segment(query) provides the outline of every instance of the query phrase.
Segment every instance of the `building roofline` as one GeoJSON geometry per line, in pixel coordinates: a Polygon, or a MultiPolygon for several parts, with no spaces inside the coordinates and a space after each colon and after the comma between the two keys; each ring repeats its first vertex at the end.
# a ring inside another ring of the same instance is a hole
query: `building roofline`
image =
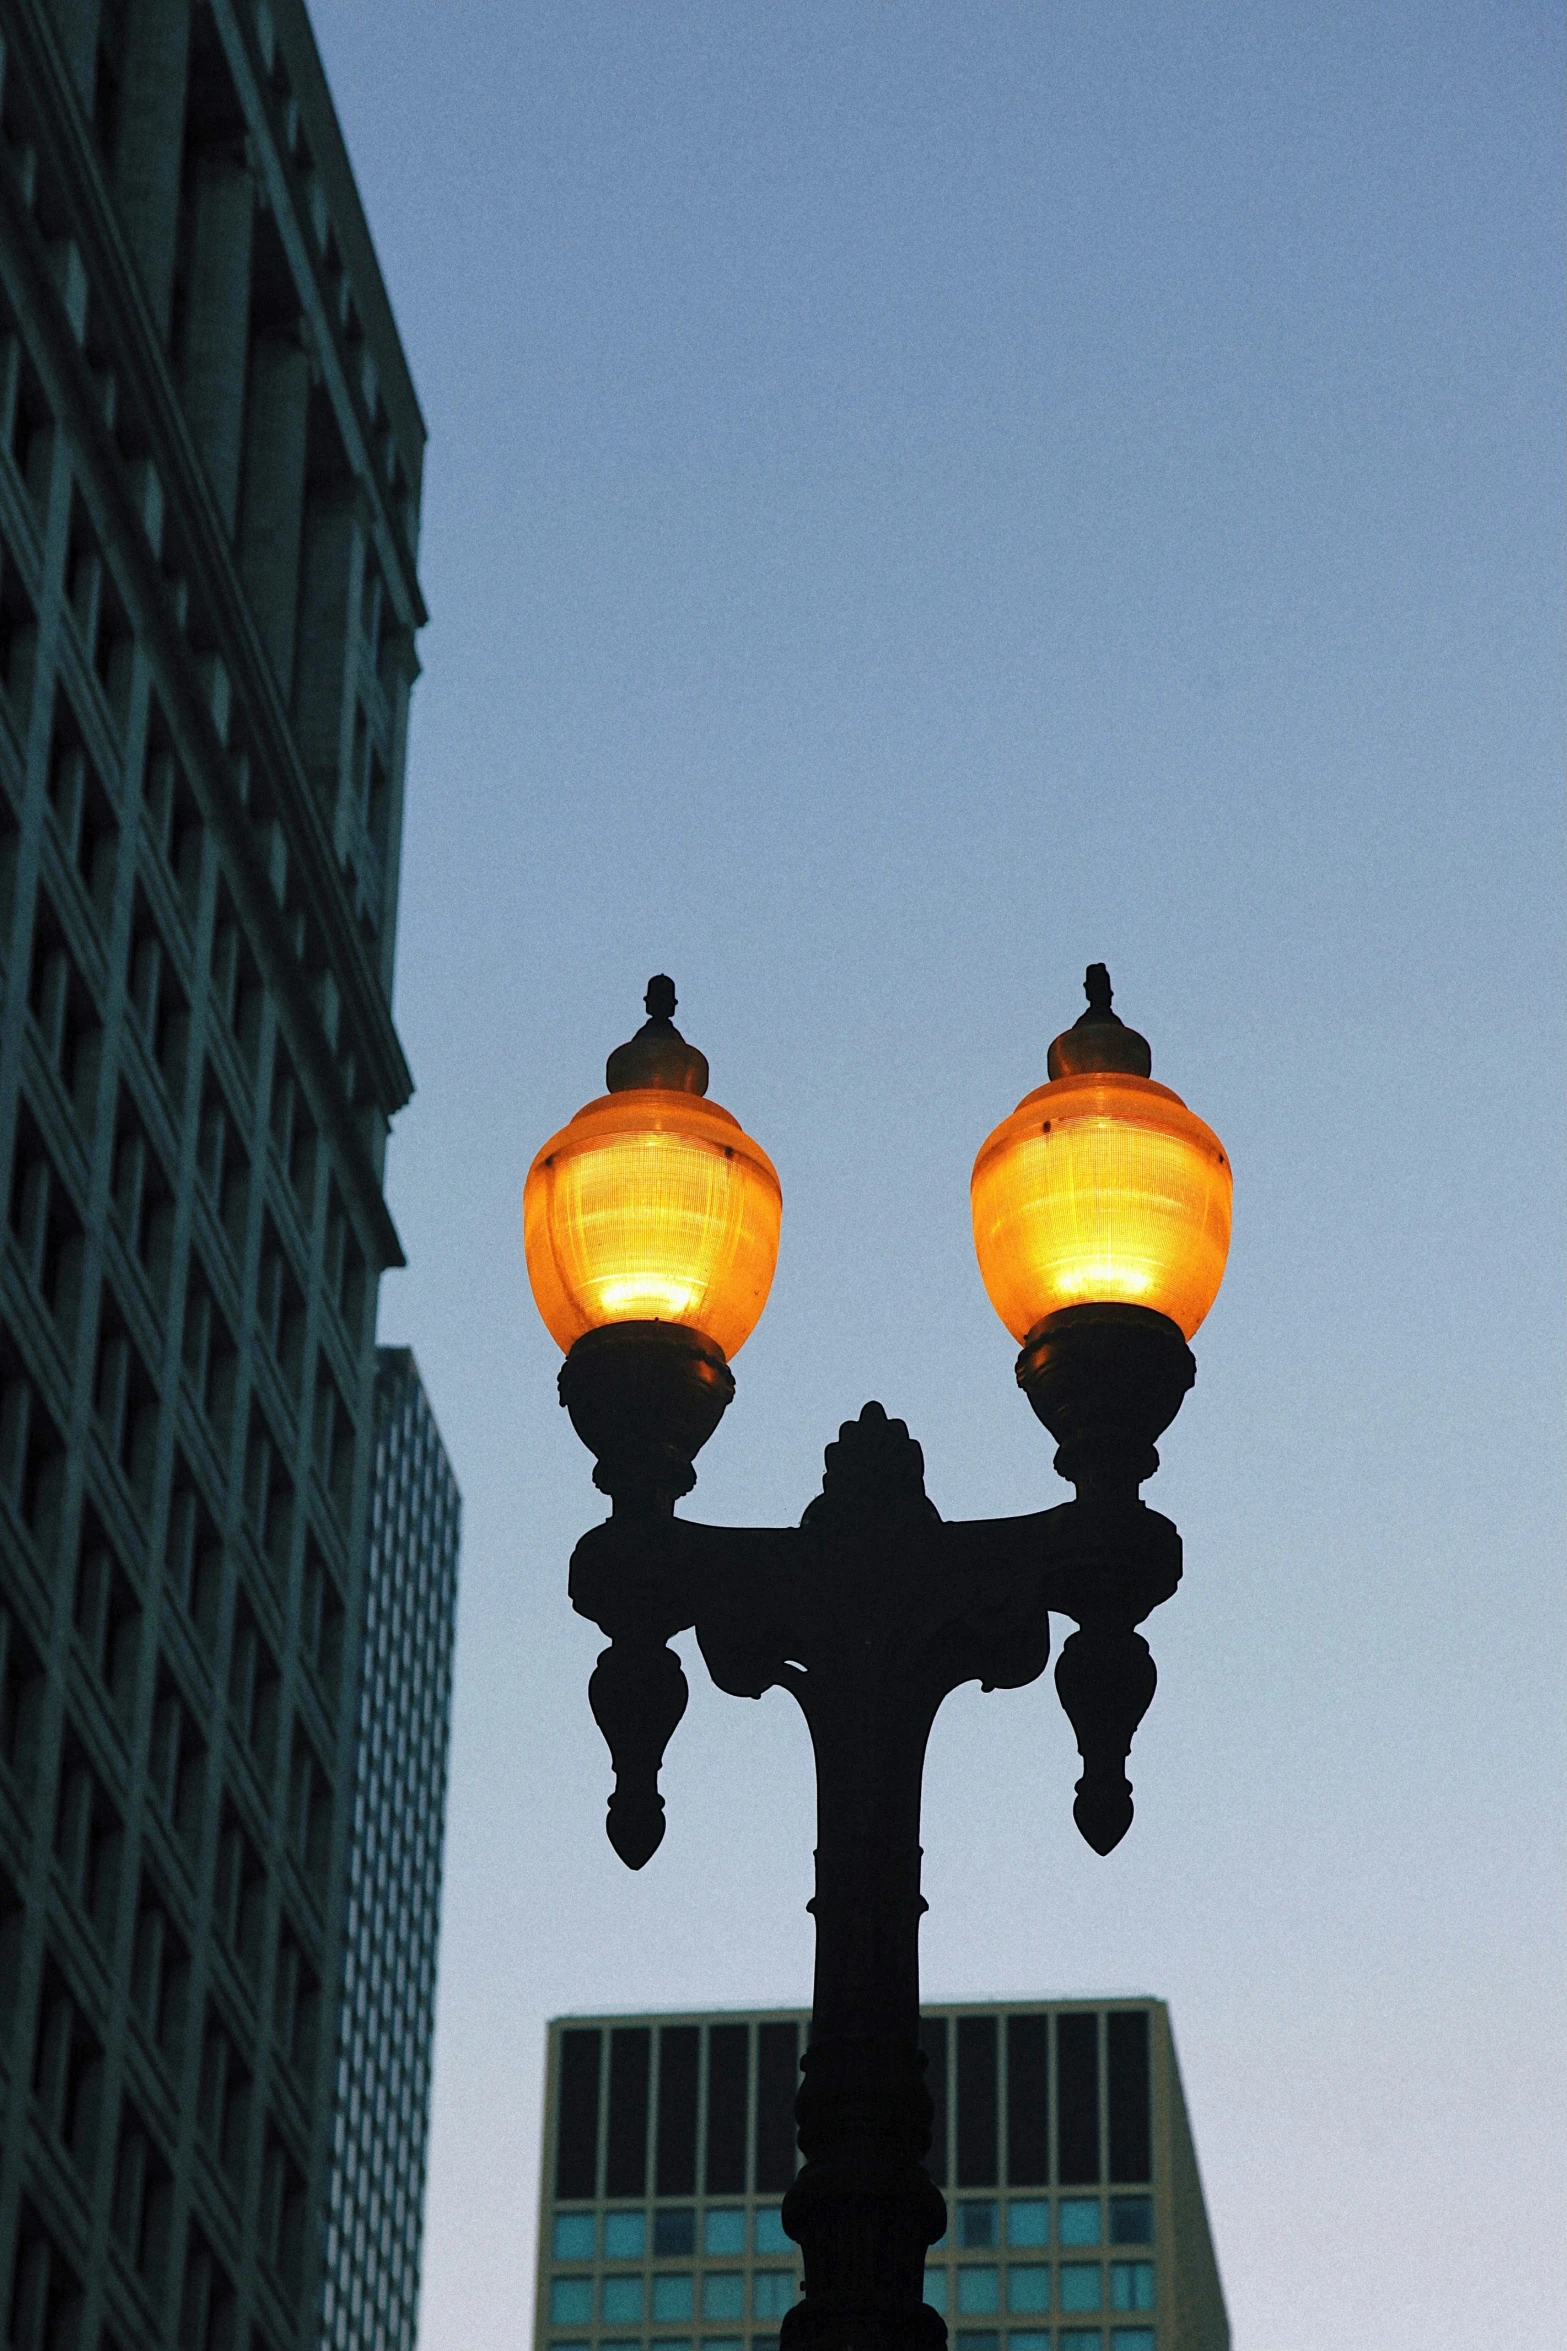
{"type": "Polygon", "coordinates": [[[348,154],[347,146],[304,0],[269,0],[274,27],[286,60],[295,97],[366,332],[372,346],[387,411],[408,460],[416,491],[420,485],[427,429],[348,154]]]}
{"type": "MultiPolygon", "coordinates": [[[[1114,1988],[1093,1992],[1002,1994],[986,2000],[921,1999],[921,2013],[992,2014],[999,2010],[1018,2012],[1072,2007],[1097,2008],[1112,2004],[1131,2003],[1167,2009],[1165,1997],[1141,1990],[1114,1988]]],[[[788,2021],[810,2016],[809,2001],[794,2005],[742,2008],[605,2010],[563,2012],[547,2019],[547,2026],[659,2023],[700,2023],[720,2021],[788,2021]]]]}

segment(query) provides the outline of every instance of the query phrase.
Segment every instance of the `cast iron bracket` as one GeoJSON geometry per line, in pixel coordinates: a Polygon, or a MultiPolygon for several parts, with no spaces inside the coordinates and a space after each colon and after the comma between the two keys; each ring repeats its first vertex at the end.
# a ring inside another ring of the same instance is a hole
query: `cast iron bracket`
{"type": "Polygon", "coordinates": [[[931,2112],[918,2045],[919,1819],[924,1752],[938,1707],[955,1687],[1021,1688],[1047,1666],[1052,1612],[1075,1621],[1057,1662],[1056,1685],[1083,1757],[1073,1816],[1091,1847],[1107,1855],[1131,1825],[1128,1749],[1155,1690],[1155,1666],[1139,1626],[1179,1585],[1182,1543],[1174,1525],[1141,1502],[1137,1487],[1158,1465],[1154,1442],[1178,1409],[1195,1369],[1180,1331],[1163,1317],[1135,1307],[1068,1308],[1029,1334],[1017,1380],[1059,1443],[1055,1466],[1078,1488],[1073,1502],[1004,1520],[944,1522],[925,1492],[922,1451],[902,1423],[871,1402],[827,1449],[823,1487],[794,1528],[718,1528],[674,1517],[674,1502],[694,1484],[693,1457],[725,1409],[734,1385],[719,1351],[676,1325],[622,1325],[577,1343],[561,1372],[561,1392],[614,1510],[576,1545],[569,1578],[573,1606],[610,1636],[590,1682],[590,1701],[615,1765],[607,1832],[623,1862],[641,1869],[664,1836],[661,1759],[688,1701],[683,1667],[668,1642],[691,1627],[716,1686],[738,1697],[786,1688],[807,1718],[817,1766],[816,1973],[811,2039],[798,2111],[805,2165],[785,2204],[785,2224],[805,2249],[806,2295],[784,2322],[784,2351],[898,2351],[945,2342],[945,2324],[921,2300],[923,2251],[945,2230],[945,2205],[923,2169],[931,2112]]]}

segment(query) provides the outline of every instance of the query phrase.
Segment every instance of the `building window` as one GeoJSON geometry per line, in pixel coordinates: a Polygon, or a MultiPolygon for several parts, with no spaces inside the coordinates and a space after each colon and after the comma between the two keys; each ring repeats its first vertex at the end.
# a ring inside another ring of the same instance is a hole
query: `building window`
{"type": "Polygon", "coordinates": [[[652,2316],[655,2321],[687,2321],[693,2316],[693,2280],[689,2273],[654,2274],[652,2281],[652,2316]]]}
{"type": "Polygon", "coordinates": [[[1011,2265],[1008,2270],[1008,2310],[1016,2314],[1035,2314],[1050,2309],[1050,2270],[1046,2265],[1011,2265]]]}
{"type": "Polygon", "coordinates": [[[1127,2197],[1117,2196],[1110,2199],[1110,2240],[1112,2244],[1143,2244],[1152,2242],[1154,2233],[1152,2198],[1144,2196],[1127,2197]]]}
{"type": "Polygon", "coordinates": [[[1120,2311],[1147,2311],[1155,2308],[1154,2269],[1151,2261],[1112,2262],[1110,2272],[1110,2300],[1112,2309],[1120,2311]]]}
{"type": "Polygon", "coordinates": [[[1111,2330],[1111,2351],[1155,2351],[1155,2331],[1148,2327],[1118,2327],[1111,2330]]]}
{"type": "Polygon", "coordinates": [[[795,2278],[792,2270],[756,2271],[753,2276],[752,2308],[754,2317],[765,2319],[781,2318],[788,2312],[795,2298],[795,2278]]]}
{"type": "Polygon", "coordinates": [[[1058,2209],[1058,2226],[1059,2242],[1064,2246],[1097,2246],[1101,2241],[1100,2207],[1098,2198],[1061,2198],[1058,2209]]]}
{"type": "Polygon", "coordinates": [[[967,2249],[994,2247],[998,2241],[996,2203],[986,2202],[964,2202],[958,2206],[958,2245],[967,2249]]]}
{"type": "Polygon", "coordinates": [[[695,2252],[695,2214],[690,2208],[655,2211],[653,2225],[653,2248],[655,2257],[689,2257],[695,2252]]]}
{"type": "Polygon", "coordinates": [[[744,2309],[743,2278],[740,2273],[713,2272],[706,2275],[702,2282],[702,2314],[704,2318],[737,2319],[742,2318],[744,2309]]]}
{"type": "Polygon", "coordinates": [[[590,2260],[595,2251],[595,2216],[591,2213],[557,2214],[553,2227],[552,2250],[556,2260],[590,2260]]]}
{"type": "Polygon", "coordinates": [[[607,2276],[602,2282],[601,2301],[601,2316],[606,2322],[622,2324],[641,2320],[643,2304],[643,2281],[640,2274],[607,2276]]]}
{"type": "Polygon", "coordinates": [[[612,2212],[605,2215],[604,2234],[604,2259],[609,2260],[640,2260],[644,2257],[646,2240],[645,2214],[640,2211],[630,2212],[612,2212]]]}
{"type": "Polygon", "coordinates": [[[1010,2246],[1021,2248],[1043,2247],[1049,2244],[1049,2205],[1044,2199],[1015,2200],[1009,2203],[1007,2217],[1007,2241],[1010,2246]]]}
{"type": "Polygon", "coordinates": [[[756,2211],[753,2226],[753,2250],[759,2255],[789,2254],[794,2251],[793,2243],[784,2230],[780,2207],[761,2207],[756,2211]]]}
{"type": "Polygon", "coordinates": [[[925,2268],[923,2298],[926,2304],[945,2315],[948,2305],[948,2273],[944,2266],[933,2266],[925,2268]]]}
{"type": "Polygon", "coordinates": [[[745,2242],[745,2213],[739,2208],[708,2209],[704,2219],[704,2252],[709,2256],[735,2256],[743,2253],[745,2242]]]}
{"type": "Polygon", "coordinates": [[[550,2292],[550,2316],[553,2323],[586,2324],[591,2316],[591,2282],[588,2278],[567,2278],[553,2279],[550,2292]]]}
{"type": "Polygon", "coordinates": [[[1060,2306],[1063,2312],[1097,2311],[1101,2306],[1101,2274],[1098,2264],[1064,2263],[1060,2271],[1060,2306]]]}
{"type": "Polygon", "coordinates": [[[993,2314],[999,2307],[999,2272],[997,2267],[972,2265],[958,2268],[956,2283],[956,2301],[959,2314],[993,2314]]]}

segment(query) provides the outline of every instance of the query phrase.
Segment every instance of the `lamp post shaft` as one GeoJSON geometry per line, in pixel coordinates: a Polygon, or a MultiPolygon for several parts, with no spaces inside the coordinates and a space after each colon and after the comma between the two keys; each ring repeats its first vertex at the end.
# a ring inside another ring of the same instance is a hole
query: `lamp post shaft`
{"type": "Polygon", "coordinates": [[[933,2116],[919,2036],[920,1804],[923,1761],[933,1709],[898,1675],[897,1662],[867,1644],[858,1659],[840,1659],[837,1673],[810,1673],[801,1696],[813,1738],[818,1788],[818,1834],[815,1861],[815,1977],[811,2030],[797,2112],[804,2166],[784,2206],[785,2226],[803,2247],[806,2295],[785,2321],[782,2351],[835,2351],[851,2345],[877,2351],[944,2343],[943,2322],[922,2301],[925,2250],[945,2229],[945,2205],[925,2167],[933,2116]]]}

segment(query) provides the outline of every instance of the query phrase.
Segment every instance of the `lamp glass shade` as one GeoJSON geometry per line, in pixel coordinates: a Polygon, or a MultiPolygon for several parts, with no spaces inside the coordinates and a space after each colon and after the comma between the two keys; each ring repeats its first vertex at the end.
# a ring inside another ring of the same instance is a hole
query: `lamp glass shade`
{"type": "Polygon", "coordinates": [[[989,1137],[977,1156],[970,1190],[976,1251],[987,1294],[1001,1319],[1020,1343],[1047,1316],[1065,1307],[1102,1302],[1132,1303],[1165,1314],[1190,1338],[1207,1314],[1223,1278],[1231,1230],[1232,1171],[1219,1139],[1170,1089],[1134,1074],[1101,1070],[1062,1078],[1036,1089],[989,1137]]]}
{"type": "Polygon", "coordinates": [[[771,1160],[725,1109],[697,1095],[663,1087],[615,1091],[589,1104],[541,1148],[530,1169],[524,1191],[524,1236],[530,1282],[543,1321],[564,1351],[589,1330],[624,1321],[660,1321],[691,1326],[732,1357],[750,1334],[766,1303],[777,1259],[782,1193],[771,1160]]]}

